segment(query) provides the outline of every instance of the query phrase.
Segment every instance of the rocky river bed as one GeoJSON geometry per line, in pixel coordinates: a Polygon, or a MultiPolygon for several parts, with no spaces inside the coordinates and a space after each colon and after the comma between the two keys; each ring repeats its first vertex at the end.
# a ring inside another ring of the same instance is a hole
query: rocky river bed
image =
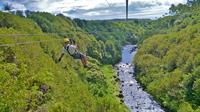
{"type": "Polygon", "coordinates": [[[158,103],[154,100],[152,96],[143,90],[143,89],[140,85],[135,78],[134,73],[134,65],[130,63],[132,63],[134,56],[136,53],[136,46],[130,45],[128,45],[124,47],[122,51],[122,60],[118,65],[117,63],[116,68],[118,72],[118,75],[117,73],[120,82],[121,90],[121,95],[124,103],[128,106],[131,111],[132,112],[164,112],[164,111],[158,103]]]}

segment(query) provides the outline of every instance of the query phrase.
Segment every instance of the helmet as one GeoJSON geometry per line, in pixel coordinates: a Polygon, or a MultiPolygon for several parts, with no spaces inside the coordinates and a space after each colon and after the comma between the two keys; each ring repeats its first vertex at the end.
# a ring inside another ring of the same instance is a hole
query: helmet
{"type": "Polygon", "coordinates": [[[69,39],[68,38],[64,38],[64,42],[69,42],[69,39]]]}

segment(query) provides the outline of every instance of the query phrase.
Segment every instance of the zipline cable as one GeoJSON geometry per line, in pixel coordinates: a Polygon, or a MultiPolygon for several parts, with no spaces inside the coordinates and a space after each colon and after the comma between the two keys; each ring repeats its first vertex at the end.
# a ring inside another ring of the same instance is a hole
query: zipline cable
{"type": "Polygon", "coordinates": [[[56,39],[52,40],[39,40],[26,42],[22,42],[9,44],[0,44],[0,47],[8,47],[11,46],[9,47],[19,45],[24,45],[36,43],[41,43],[55,41],[60,41],[63,39],[56,39]]]}
{"type": "Polygon", "coordinates": [[[76,34],[78,33],[47,33],[45,34],[0,34],[0,38],[3,37],[8,36],[12,36],[16,37],[21,36],[45,36],[56,35],[60,35],[58,34],[63,35],[76,34]]]}
{"type": "Polygon", "coordinates": [[[0,37],[11,36],[16,36],[14,37],[23,36],[45,36],[50,34],[0,34],[0,37]]]}
{"type": "MultiPolygon", "coordinates": [[[[55,33],[41,34],[0,34],[0,39],[4,37],[20,37],[35,36],[45,36],[56,35],[61,34],[65,35],[70,34],[78,34],[74,32],[72,33],[55,33]]],[[[35,41],[23,42],[8,44],[0,44],[0,47],[10,46],[23,45],[37,43],[41,43],[45,42],[54,41],[63,40],[61,39],[55,39],[57,40],[53,39],[55,40],[39,40],[35,41]]],[[[95,33],[82,32],[80,33],[84,33],[88,35],[93,34],[95,33]]]]}
{"type": "MultiPolygon", "coordinates": [[[[31,36],[45,36],[58,35],[56,36],[63,35],[75,34],[79,34],[77,33],[73,33],[75,32],[71,33],[54,33],[40,34],[0,34],[0,38],[5,37],[25,37],[28,36],[26,37],[31,36]]],[[[98,32],[90,32],[92,33],[86,32],[82,32],[80,33],[90,34],[94,34],[98,32]]]]}

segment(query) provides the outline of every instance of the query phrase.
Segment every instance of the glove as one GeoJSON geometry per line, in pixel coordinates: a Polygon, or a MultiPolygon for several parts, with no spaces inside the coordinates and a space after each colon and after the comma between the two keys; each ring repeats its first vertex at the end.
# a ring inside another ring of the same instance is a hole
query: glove
{"type": "Polygon", "coordinates": [[[61,60],[61,58],[59,58],[58,61],[59,63],[61,60]]]}
{"type": "Polygon", "coordinates": [[[55,63],[58,63],[62,60],[60,59],[56,60],[55,59],[55,63]]]}

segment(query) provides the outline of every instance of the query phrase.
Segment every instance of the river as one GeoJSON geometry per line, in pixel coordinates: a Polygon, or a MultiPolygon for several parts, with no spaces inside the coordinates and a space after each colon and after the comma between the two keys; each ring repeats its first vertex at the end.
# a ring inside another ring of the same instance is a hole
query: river
{"type": "Polygon", "coordinates": [[[136,51],[136,46],[132,45],[126,45],[122,50],[122,59],[120,63],[116,65],[116,67],[118,74],[117,74],[120,81],[121,93],[120,97],[121,96],[123,100],[123,101],[129,108],[131,112],[164,112],[164,111],[159,104],[155,101],[151,95],[144,91],[142,87],[140,85],[135,78],[134,71],[134,66],[132,63],[133,60],[137,50],[136,51]]]}

